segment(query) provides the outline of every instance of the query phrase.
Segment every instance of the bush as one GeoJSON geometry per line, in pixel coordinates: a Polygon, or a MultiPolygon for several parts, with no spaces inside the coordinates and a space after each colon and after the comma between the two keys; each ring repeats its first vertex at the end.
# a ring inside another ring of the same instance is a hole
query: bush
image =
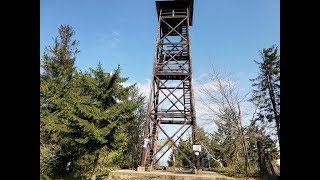
{"type": "Polygon", "coordinates": [[[52,144],[47,144],[45,145],[40,145],[40,176],[44,178],[42,179],[46,179],[50,177],[49,176],[53,175],[53,170],[57,163],[57,160],[56,155],[59,150],[60,149],[58,145],[52,144]]]}

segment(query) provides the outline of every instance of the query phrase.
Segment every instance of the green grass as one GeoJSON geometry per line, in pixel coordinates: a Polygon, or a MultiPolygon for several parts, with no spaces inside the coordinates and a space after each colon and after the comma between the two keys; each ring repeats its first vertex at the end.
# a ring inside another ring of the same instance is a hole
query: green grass
{"type": "Polygon", "coordinates": [[[89,179],[84,175],[79,176],[75,175],[65,175],[67,176],[63,176],[55,178],[55,179],[60,180],[84,180],[89,179]]]}
{"type": "MultiPolygon", "coordinates": [[[[78,174],[69,175],[61,176],[54,179],[61,180],[87,180],[91,178],[91,172],[86,172],[88,173],[84,173],[80,175],[78,174]]],[[[106,168],[101,170],[100,169],[97,173],[96,178],[98,180],[106,179],[111,171],[114,169],[112,168],[106,168]]]]}
{"type": "Polygon", "coordinates": [[[224,168],[211,168],[207,170],[212,171],[213,171],[221,174],[227,176],[237,178],[254,178],[258,177],[258,175],[255,171],[249,172],[249,176],[246,176],[245,174],[238,171],[235,168],[231,167],[226,167],[224,168]]]}

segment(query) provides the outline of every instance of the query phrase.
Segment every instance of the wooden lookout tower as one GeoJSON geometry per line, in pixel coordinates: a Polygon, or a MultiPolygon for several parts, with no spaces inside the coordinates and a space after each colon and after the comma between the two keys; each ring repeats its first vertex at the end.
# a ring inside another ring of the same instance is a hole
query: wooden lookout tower
{"type": "Polygon", "coordinates": [[[175,0],[173,1],[156,1],[156,7],[158,18],[158,30],[152,74],[152,78],[148,103],[148,109],[146,119],[146,123],[144,131],[144,142],[141,155],[139,171],[143,171],[147,169],[152,172],[153,167],[171,147],[175,147],[178,152],[182,154],[189,163],[194,172],[198,174],[200,167],[200,163],[199,154],[195,150],[193,159],[189,159],[176,145],[178,141],[188,129],[192,131],[192,144],[195,149],[199,148],[198,143],[198,136],[195,110],[192,75],[192,60],[190,42],[190,33],[189,29],[193,22],[193,0],[175,0]],[[158,134],[162,133],[165,138],[161,145],[157,144],[159,139],[158,134]],[[172,128],[173,126],[177,129],[172,128]]]}

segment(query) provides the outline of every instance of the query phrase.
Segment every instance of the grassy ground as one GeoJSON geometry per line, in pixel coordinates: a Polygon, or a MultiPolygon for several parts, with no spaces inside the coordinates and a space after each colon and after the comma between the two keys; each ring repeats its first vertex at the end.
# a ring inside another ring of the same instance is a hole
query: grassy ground
{"type": "Polygon", "coordinates": [[[213,171],[227,176],[232,177],[238,180],[255,180],[253,179],[262,180],[275,180],[279,178],[279,176],[268,176],[262,177],[256,172],[252,169],[253,170],[249,171],[249,175],[247,177],[246,175],[235,170],[235,168],[227,167],[223,168],[213,168],[207,169],[209,171],[213,171]]]}
{"type": "Polygon", "coordinates": [[[258,174],[255,174],[257,173],[253,171],[249,172],[249,175],[247,176],[244,174],[238,171],[234,168],[230,167],[226,167],[224,168],[211,168],[206,170],[211,171],[213,171],[221,174],[224,175],[231,177],[233,177],[237,179],[254,179],[258,178],[258,174]]]}
{"type": "MultiPolygon", "coordinates": [[[[91,172],[89,172],[85,173],[80,175],[80,174],[69,175],[56,178],[54,179],[61,180],[87,180],[91,178],[91,172]]],[[[107,178],[109,174],[109,172],[110,172],[116,169],[117,168],[104,168],[106,169],[99,170],[97,173],[96,180],[102,180],[107,178]]]]}
{"type": "MultiPolygon", "coordinates": [[[[69,176],[58,177],[57,180],[86,180],[90,179],[90,176],[86,175],[79,176],[75,175],[67,175],[69,176]]],[[[107,178],[108,176],[108,174],[101,174],[96,176],[96,180],[102,180],[107,178]]]]}

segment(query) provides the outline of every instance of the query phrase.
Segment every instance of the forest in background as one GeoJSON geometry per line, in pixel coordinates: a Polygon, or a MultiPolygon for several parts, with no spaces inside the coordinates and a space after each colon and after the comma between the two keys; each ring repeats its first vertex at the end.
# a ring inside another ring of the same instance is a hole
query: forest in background
{"type": "MultiPolygon", "coordinates": [[[[122,77],[120,64],[113,72],[105,72],[101,63],[85,72],[77,70],[75,65],[76,57],[79,52],[79,41],[74,39],[75,32],[72,26],[66,25],[61,25],[52,45],[47,46],[41,58],[40,87],[40,175],[42,179],[49,179],[67,176],[84,176],[93,179],[100,175],[108,174],[111,170],[121,168],[135,168],[139,165],[141,151],[146,110],[146,99],[135,84],[128,86],[123,86],[129,77],[122,77]]],[[[260,73],[252,80],[252,91],[243,97],[238,94],[239,89],[228,75],[215,69],[210,70],[210,81],[199,88],[198,94],[205,95],[199,97],[199,104],[215,117],[209,121],[217,126],[217,131],[207,133],[202,127],[198,128],[200,140],[205,148],[200,155],[203,168],[237,177],[252,177],[280,175],[280,169],[275,162],[280,156],[280,56],[276,45],[261,50],[261,59],[255,61],[260,73]],[[249,119],[244,118],[243,111],[243,102],[251,102],[254,110],[249,119]],[[251,121],[247,127],[242,124],[244,120],[251,121]]],[[[190,168],[190,163],[173,147],[168,162],[169,168],[190,168]]],[[[192,149],[191,136],[176,143],[179,149],[192,159],[192,149]]]]}

